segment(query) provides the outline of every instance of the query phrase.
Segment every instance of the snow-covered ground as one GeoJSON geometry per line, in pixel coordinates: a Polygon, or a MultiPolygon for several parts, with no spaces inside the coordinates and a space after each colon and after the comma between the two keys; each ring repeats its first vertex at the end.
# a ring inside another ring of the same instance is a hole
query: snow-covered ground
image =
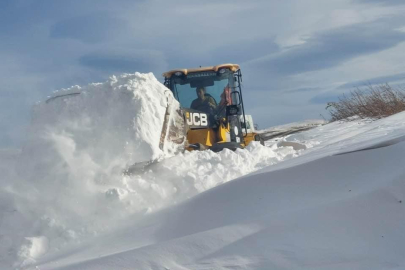
{"type": "MultiPolygon", "coordinates": [[[[87,94],[66,100],[61,111],[60,106],[39,108],[31,130],[35,130],[27,146],[21,152],[5,151],[0,153],[2,174],[0,178],[0,269],[145,269],[383,269],[405,269],[405,169],[402,165],[405,161],[405,112],[377,121],[359,121],[329,124],[267,142],[266,146],[255,143],[243,150],[215,153],[208,151],[169,155],[151,147],[153,140],[148,141],[140,148],[133,136],[145,134],[145,130],[134,130],[133,117],[141,113],[125,107],[140,100],[137,96],[145,86],[154,91],[155,98],[160,98],[159,84],[151,74],[136,74],[112,79],[105,84],[94,84],[83,90],[87,94]],[[142,158],[165,156],[145,171],[130,177],[121,173],[129,156],[142,158]],[[89,107],[89,100],[98,100],[89,107]]],[[[159,130],[158,122],[148,128],[159,130]]],[[[159,113],[162,107],[157,106],[151,109],[159,113]]],[[[142,107],[148,103],[136,103],[142,107]]]]}
{"type": "Polygon", "coordinates": [[[273,127],[258,131],[258,133],[260,133],[262,138],[267,141],[276,138],[278,139],[280,136],[284,136],[298,132],[308,130],[319,126],[324,125],[328,122],[324,120],[305,120],[307,121],[300,122],[296,122],[282,125],[273,127]]]}

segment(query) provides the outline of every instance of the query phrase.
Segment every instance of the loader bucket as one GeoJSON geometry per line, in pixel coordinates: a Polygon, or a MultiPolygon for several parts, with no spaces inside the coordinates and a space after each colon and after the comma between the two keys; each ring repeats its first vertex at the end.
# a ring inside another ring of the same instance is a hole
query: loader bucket
{"type": "MultiPolygon", "coordinates": [[[[183,112],[180,107],[180,105],[177,100],[175,100],[173,96],[168,89],[166,94],[167,98],[167,106],[165,112],[164,121],[162,126],[162,130],[160,136],[159,147],[165,155],[170,156],[185,151],[187,145],[186,130],[186,126],[183,112]]],[[[134,175],[141,174],[159,162],[160,158],[155,160],[152,160],[136,163],[124,170],[124,175],[134,175]]]]}
{"type": "Polygon", "coordinates": [[[161,135],[160,142],[159,146],[162,151],[169,154],[175,154],[179,152],[184,152],[185,148],[186,138],[186,124],[183,112],[180,107],[180,104],[174,98],[168,89],[167,100],[167,106],[163,125],[161,135]]]}

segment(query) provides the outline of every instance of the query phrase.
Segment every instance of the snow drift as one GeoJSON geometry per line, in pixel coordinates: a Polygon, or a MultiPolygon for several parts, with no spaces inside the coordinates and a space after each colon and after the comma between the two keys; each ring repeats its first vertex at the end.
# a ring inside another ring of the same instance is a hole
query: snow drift
{"type": "Polygon", "coordinates": [[[73,94],[63,98],[55,98],[36,107],[30,132],[30,140],[21,152],[0,152],[0,234],[0,269],[141,269],[404,269],[404,183],[405,175],[404,164],[405,112],[377,121],[337,122],[266,142],[266,147],[254,142],[245,149],[233,152],[225,150],[217,154],[210,151],[188,152],[173,156],[157,147],[153,132],[160,132],[162,123],[156,120],[164,113],[167,90],[150,74],[136,73],[113,77],[107,82],[72,88],[61,92],[73,94]],[[134,162],[152,158],[160,159],[138,175],[122,175],[123,169],[134,162]]]}
{"type": "Polygon", "coordinates": [[[84,87],[76,86],[56,92],[48,100],[35,106],[27,144],[23,148],[16,162],[16,174],[8,173],[1,178],[6,187],[0,190],[1,214],[0,230],[7,232],[0,242],[0,254],[8,254],[0,258],[0,264],[7,268],[16,260],[15,268],[32,264],[45,254],[54,252],[72,243],[79,243],[115,229],[127,223],[127,219],[138,220],[155,211],[182,201],[213,187],[297,154],[292,148],[273,149],[256,144],[237,152],[225,151],[217,154],[210,151],[185,153],[173,156],[171,146],[160,150],[159,143],[163,120],[168,100],[172,98],[170,91],[157,81],[153,74],[135,73],[112,77],[105,83],[94,83],[84,87]],[[142,173],[131,176],[122,173],[131,164],[146,160],[159,160],[142,173]]]}
{"type": "Polygon", "coordinates": [[[42,269],[71,270],[75,269],[92,270],[125,269],[171,269],[175,270],[194,269],[294,269],[321,270],[361,269],[365,270],[404,269],[405,234],[403,229],[405,225],[405,170],[403,166],[405,146],[404,138],[405,112],[391,117],[370,123],[363,121],[348,123],[334,123],[282,139],[301,142],[309,147],[300,156],[265,168],[210,190],[180,204],[147,217],[139,221],[131,222],[113,234],[101,237],[81,246],[75,246],[54,255],[46,255],[38,266],[42,269]],[[348,148],[356,151],[347,153],[348,148]]]}
{"type": "MultiPolygon", "coordinates": [[[[94,83],[84,87],[77,86],[57,92],[46,102],[38,104],[34,110],[33,123],[30,130],[31,136],[29,144],[23,151],[30,151],[30,147],[40,145],[44,142],[53,142],[51,146],[68,162],[72,159],[66,156],[75,151],[82,153],[99,165],[107,165],[109,170],[117,162],[120,166],[127,163],[129,164],[156,159],[165,153],[158,147],[164,119],[164,115],[169,99],[173,99],[171,92],[165,87],[151,74],[127,74],[117,77],[113,76],[106,83],[94,83]],[[81,94],[71,96],[71,92],[81,94]],[[113,158],[114,164],[110,164],[113,158]]],[[[90,164],[84,164],[86,168],[90,164]]],[[[73,166],[78,164],[67,164],[73,166]]]]}

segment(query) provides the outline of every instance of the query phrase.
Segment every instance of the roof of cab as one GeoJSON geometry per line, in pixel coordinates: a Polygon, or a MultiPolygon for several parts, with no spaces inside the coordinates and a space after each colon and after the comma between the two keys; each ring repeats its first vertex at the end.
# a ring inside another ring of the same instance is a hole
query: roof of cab
{"type": "Polygon", "coordinates": [[[213,71],[217,72],[219,69],[223,68],[227,68],[231,70],[233,72],[237,71],[240,68],[238,64],[233,64],[227,63],[229,64],[224,64],[213,66],[208,67],[204,67],[188,69],[179,69],[171,70],[162,74],[166,78],[171,78],[171,76],[175,73],[179,71],[186,75],[190,73],[205,71],[213,71]]]}

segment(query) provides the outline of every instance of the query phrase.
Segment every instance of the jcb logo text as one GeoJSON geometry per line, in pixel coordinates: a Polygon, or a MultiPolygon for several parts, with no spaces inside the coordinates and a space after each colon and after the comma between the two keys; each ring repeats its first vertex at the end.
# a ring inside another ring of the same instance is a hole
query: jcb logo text
{"type": "Polygon", "coordinates": [[[207,115],[203,113],[193,113],[189,112],[191,113],[187,114],[187,124],[191,126],[191,125],[200,126],[207,126],[208,124],[207,115]]]}

